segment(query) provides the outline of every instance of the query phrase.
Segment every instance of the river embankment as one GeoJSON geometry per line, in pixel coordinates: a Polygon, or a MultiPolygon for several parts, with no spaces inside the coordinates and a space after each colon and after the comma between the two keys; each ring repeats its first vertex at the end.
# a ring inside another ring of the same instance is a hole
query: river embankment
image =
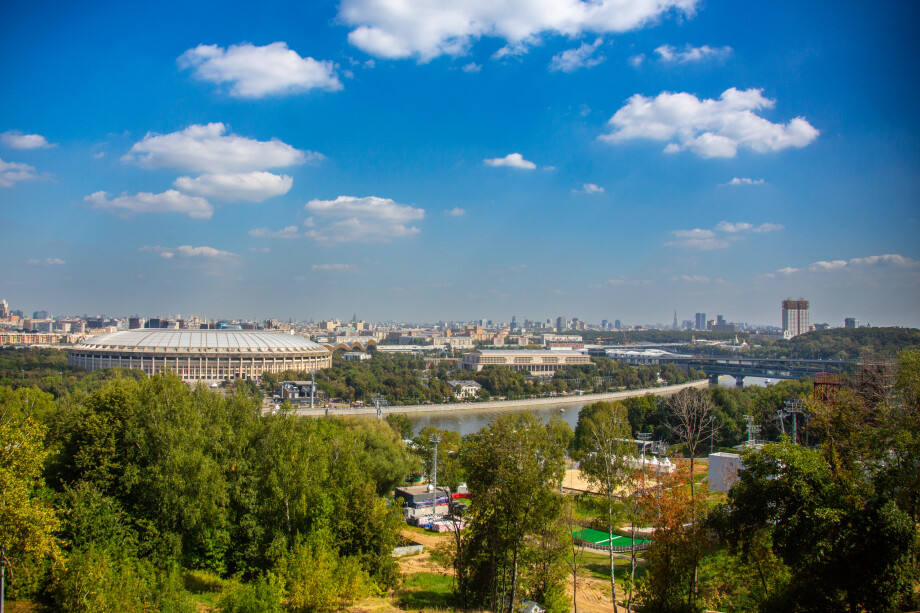
{"type": "MultiPolygon", "coordinates": [[[[669,396],[687,388],[705,387],[709,384],[707,379],[674,385],[604,393],[511,400],[472,402],[461,402],[436,404],[386,406],[384,412],[388,414],[393,413],[411,414],[418,413],[456,413],[470,411],[535,408],[547,405],[557,406],[561,405],[584,404],[600,401],[615,401],[648,394],[669,396]]],[[[377,416],[377,409],[373,407],[324,408],[295,408],[290,412],[299,416],[310,417],[332,415],[352,415],[377,416]]]]}

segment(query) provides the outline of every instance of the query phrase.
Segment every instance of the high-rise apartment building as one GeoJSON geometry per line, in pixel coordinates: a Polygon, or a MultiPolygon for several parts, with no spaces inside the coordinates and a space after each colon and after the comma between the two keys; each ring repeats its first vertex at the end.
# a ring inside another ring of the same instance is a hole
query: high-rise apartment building
{"type": "Polygon", "coordinates": [[[809,327],[809,301],[800,297],[797,301],[790,298],[782,301],[782,324],[783,330],[789,332],[791,336],[795,336],[807,332],[809,327]]]}
{"type": "Polygon", "coordinates": [[[853,329],[858,328],[858,320],[855,318],[845,318],[844,323],[844,327],[849,329],[853,329]]]}
{"type": "Polygon", "coordinates": [[[706,313],[695,313],[695,330],[705,331],[707,328],[706,313]]]}
{"type": "Polygon", "coordinates": [[[560,316],[556,320],[556,328],[557,332],[562,332],[567,329],[568,325],[566,317],[560,316]]]}

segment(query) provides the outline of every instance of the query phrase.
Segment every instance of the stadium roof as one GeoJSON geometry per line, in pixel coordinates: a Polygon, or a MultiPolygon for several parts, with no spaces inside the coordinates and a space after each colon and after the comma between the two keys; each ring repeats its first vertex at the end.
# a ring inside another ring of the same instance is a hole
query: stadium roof
{"type": "Polygon", "coordinates": [[[92,349],[164,351],[201,351],[256,352],[297,352],[326,351],[321,345],[302,337],[283,333],[262,331],[217,330],[138,329],[101,335],[85,339],[78,345],[83,349],[92,349]]]}

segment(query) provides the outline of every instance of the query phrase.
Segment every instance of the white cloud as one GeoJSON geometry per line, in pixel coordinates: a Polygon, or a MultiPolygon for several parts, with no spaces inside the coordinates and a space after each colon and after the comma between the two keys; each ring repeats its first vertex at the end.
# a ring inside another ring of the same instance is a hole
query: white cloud
{"type": "Polygon", "coordinates": [[[784,229],[784,225],[767,222],[755,227],[752,231],[756,233],[765,233],[774,231],[778,231],[784,229]]]}
{"type": "Polygon", "coordinates": [[[43,265],[50,266],[65,265],[66,261],[62,259],[58,258],[46,258],[44,259],[32,259],[26,260],[26,263],[30,265],[43,265]]]}
{"type": "Polygon", "coordinates": [[[724,185],[733,186],[761,185],[765,185],[765,180],[761,178],[756,180],[748,178],[742,177],[736,177],[724,185]]]}
{"type": "Polygon", "coordinates": [[[446,215],[457,217],[461,217],[466,215],[466,210],[460,207],[456,207],[445,211],[446,215]]]}
{"type": "Polygon", "coordinates": [[[277,231],[272,231],[266,228],[259,228],[253,229],[248,232],[249,236],[257,238],[286,239],[301,238],[305,236],[304,234],[300,234],[297,225],[292,225],[277,231]]]}
{"type": "Polygon", "coordinates": [[[334,263],[330,263],[326,264],[315,264],[310,268],[315,271],[336,272],[358,272],[358,268],[352,264],[334,263]]]}
{"type": "Polygon", "coordinates": [[[421,231],[416,227],[409,225],[411,222],[423,219],[425,213],[423,209],[397,203],[390,199],[375,197],[364,197],[340,196],[334,200],[311,200],[304,207],[315,216],[309,220],[307,236],[324,243],[335,243],[352,241],[385,242],[414,235],[421,231]]]}
{"type": "Polygon", "coordinates": [[[628,61],[632,67],[637,68],[641,66],[645,59],[645,54],[639,54],[630,57],[628,61]]]}
{"type": "Polygon", "coordinates": [[[603,43],[603,38],[597,38],[593,44],[583,43],[578,47],[566,50],[559,54],[553,56],[549,67],[551,71],[559,71],[570,73],[582,68],[591,68],[607,60],[603,55],[594,55],[603,43]]]}
{"type": "Polygon", "coordinates": [[[37,179],[38,177],[35,173],[35,168],[29,165],[23,163],[5,162],[0,158],[0,187],[12,187],[16,182],[37,179]]]}
{"type": "Polygon", "coordinates": [[[708,277],[700,275],[683,275],[671,278],[674,281],[682,281],[688,283],[694,283],[703,284],[711,282],[708,277]]]}
{"type": "Polygon", "coordinates": [[[667,242],[665,246],[673,246],[696,250],[711,250],[728,248],[733,242],[745,240],[745,236],[752,233],[761,234],[785,229],[783,225],[768,222],[757,226],[747,222],[736,222],[720,221],[713,230],[696,228],[688,230],[676,230],[671,232],[676,240],[667,242]]]}
{"type": "Polygon", "coordinates": [[[468,73],[477,73],[481,71],[482,66],[474,62],[469,62],[471,63],[466,64],[461,67],[461,70],[468,73]]]}
{"type": "Polygon", "coordinates": [[[181,131],[162,135],[149,132],[141,141],[134,144],[129,153],[122,157],[122,161],[136,163],[142,167],[153,168],[169,167],[192,172],[217,173],[237,173],[279,167],[285,167],[323,159],[320,153],[299,150],[277,139],[259,141],[231,134],[225,134],[226,126],[221,123],[212,123],[205,125],[192,125],[181,131]]]}
{"type": "Polygon", "coordinates": [[[718,100],[710,99],[701,100],[692,94],[663,92],[653,99],[637,94],[615,113],[608,123],[611,132],[600,136],[600,140],[616,144],[631,139],[641,138],[669,142],[664,150],[668,154],[688,149],[702,157],[735,157],[739,146],[760,153],[773,152],[792,147],[801,148],[811,143],[820,133],[803,118],[798,117],[785,124],[773,123],[755,114],[757,110],[774,107],[775,102],[762,96],[762,90],[756,89],[740,90],[731,88],[722,93],[718,100]]]}
{"type": "Polygon", "coordinates": [[[170,261],[178,269],[194,270],[218,277],[226,277],[229,271],[240,265],[243,260],[237,254],[208,246],[199,246],[184,245],[176,247],[152,246],[144,246],[139,248],[140,251],[155,253],[163,259],[170,261]]]}
{"type": "Polygon", "coordinates": [[[581,190],[573,189],[572,191],[576,193],[597,194],[604,193],[604,188],[595,184],[591,183],[584,183],[581,190]]]}
{"type": "Polygon", "coordinates": [[[847,260],[836,260],[816,261],[806,267],[785,267],[778,270],[774,273],[767,273],[764,277],[772,278],[777,275],[788,276],[806,272],[815,273],[833,273],[846,272],[857,273],[870,272],[874,273],[886,270],[920,270],[920,261],[898,254],[885,254],[854,258],[847,260]]]}
{"type": "Polygon", "coordinates": [[[318,61],[310,57],[303,58],[281,41],[260,47],[250,44],[232,45],[225,49],[216,45],[200,45],[185,52],[176,60],[180,69],[192,69],[196,78],[217,84],[231,83],[229,92],[233,96],[243,98],[260,98],[271,95],[305,92],[315,89],[331,91],[340,91],[343,87],[337,76],[335,64],[328,61],[318,61]]]}
{"type": "Polygon", "coordinates": [[[484,163],[489,166],[496,167],[508,167],[526,170],[532,170],[536,168],[536,164],[530,161],[524,159],[520,153],[512,153],[502,158],[497,158],[485,159],[484,163]]]}
{"type": "Polygon", "coordinates": [[[92,208],[123,212],[127,214],[146,213],[174,212],[187,213],[191,218],[200,219],[210,219],[213,213],[213,207],[206,199],[187,195],[175,190],[168,190],[163,193],[157,194],[142,192],[135,195],[122,195],[112,199],[108,199],[108,194],[103,191],[96,192],[83,199],[91,204],[92,208]]]}
{"type": "Polygon", "coordinates": [[[729,233],[743,232],[753,228],[753,224],[742,222],[734,223],[723,221],[716,224],[716,230],[729,233]]]}
{"type": "Polygon", "coordinates": [[[694,47],[687,44],[683,50],[678,50],[670,45],[662,45],[655,49],[655,52],[663,62],[672,63],[684,63],[699,62],[709,60],[722,61],[732,54],[733,50],[730,46],[718,47],[709,47],[707,44],[700,47],[694,47]]]}
{"type": "Polygon", "coordinates": [[[257,248],[253,247],[249,248],[250,253],[251,252],[260,253],[270,253],[270,248],[266,247],[257,248]]]}
{"type": "Polygon", "coordinates": [[[441,55],[457,56],[466,53],[472,44],[481,37],[493,37],[505,41],[511,52],[538,44],[542,35],[560,35],[575,37],[585,33],[599,34],[630,31],[653,23],[670,12],[692,16],[699,0],[598,0],[590,2],[579,0],[508,0],[500,2],[441,0],[343,0],[340,5],[339,19],[354,28],[348,35],[349,42],[372,55],[387,58],[403,58],[414,57],[423,63],[441,55]]]}
{"type": "Polygon", "coordinates": [[[25,134],[17,130],[11,130],[0,134],[0,141],[9,148],[18,149],[30,149],[47,148],[56,146],[48,142],[44,136],[37,134],[25,134]]]}
{"type": "Polygon", "coordinates": [[[293,178],[287,175],[277,175],[263,171],[254,171],[249,173],[227,174],[207,174],[194,178],[184,176],[177,178],[174,182],[174,186],[184,192],[225,202],[241,200],[253,202],[261,202],[272,197],[285,194],[291,189],[293,178]]]}

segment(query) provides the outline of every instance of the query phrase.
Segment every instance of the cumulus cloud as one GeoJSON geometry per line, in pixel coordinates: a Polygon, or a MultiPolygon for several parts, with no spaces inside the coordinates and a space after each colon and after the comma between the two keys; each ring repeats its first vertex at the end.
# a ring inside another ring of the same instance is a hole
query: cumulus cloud
{"type": "Polygon", "coordinates": [[[704,284],[710,282],[710,279],[708,277],[700,275],[680,275],[671,279],[674,281],[682,281],[688,283],[704,284]]]}
{"type": "Polygon", "coordinates": [[[573,189],[572,191],[576,193],[595,194],[604,193],[604,188],[595,184],[591,183],[584,183],[581,189],[573,189]]]}
{"type": "Polygon", "coordinates": [[[662,62],[671,63],[678,63],[682,64],[710,60],[720,61],[725,59],[731,55],[733,51],[731,47],[727,46],[721,47],[712,47],[705,45],[698,47],[687,45],[682,50],[678,50],[670,45],[662,45],[654,50],[662,62]]]}
{"type": "Polygon", "coordinates": [[[597,38],[592,44],[582,43],[579,47],[566,50],[559,54],[553,56],[549,67],[551,71],[558,71],[571,73],[581,68],[590,68],[600,64],[607,59],[602,55],[595,55],[597,51],[603,43],[603,38],[597,38]]]}
{"type": "Polygon", "coordinates": [[[724,185],[732,186],[765,185],[765,180],[761,178],[756,180],[748,178],[742,177],[736,177],[724,185]]]}
{"type": "Polygon", "coordinates": [[[629,58],[628,62],[632,67],[637,68],[641,66],[645,59],[645,54],[637,54],[629,58]]]}
{"type": "Polygon", "coordinates": [[[15,149],[30,149],[47,148],[56,146],[48,142],[44,136],[37,134],[25,134],[17,130],[11,130],[0,134],[0,140],[5,146],[15,149]]]}
{"type": "Polygon", "coordinates": [[[293,178],[287,175],[277,175],[263,171],[256,171],[248,173],[226,174],[207,174],[194,178],[184,176],[177,178],[174,182],[174,186],[183,192],[225,202],[243,200],[253,202],[261,202],[272,197],[285,194],[291,189],[293,178]]]}
{"type": "Polygon", "coordinates": [[[526,170],[531,170],[536,169],[536,164],[530,161],[524,159],[520,153],[512,153],[502,158],[497,158],[485,159],[484,163],[489,166],[496,167],[508,167],[526,170]]]}
{"type": "Polygon", "coordinates": [[[336,74],[335,64],[328,61],[318,61],[310,57],[305,58],[289,48],[285,42],[277,42],[260,47],[250,44],[232,45],[225,49],[216,45],[200,45],[185,52],[176,60],[180,69],[192,69],[196,78],[219,85],[228,83],[230,95],[242,98],[260,98],[272,95],[305,92],[315,89],[331,91],[341,90],[343,86],[336,74]]]}
{"type": "Polygon", "coordinates": [[[62,259],[58,258],[46,258],[44,259],[32,259],[26,260],[26,263],[30,265],[43,265],[50,266],[65,265],[66,261],[62,259]]]}
{"type": "Polygon", "coordinates": [[[5,162],[0,158],[0,187],[12,187],[16,182],[36,179],[38,177],[35,173],[35,168],[23,163],[5,162]]]}
{"type": "Polygon", "coordinates": [[[305,223],[310,229],[306,232],[307,236],[324,243],[336,243],[354,241],[385,242],[418,234],[420,229],[409,224],[424,218],[425,213],[423,209],[397,203],[390,199],[375,197],[364,197],[340,196],[334,200],[312,200],[304,206],[313,216],[305,223]]]}
{"type": "Polygon", "coordinates": [[[249,236],[257,238],[286,239],[301,238],[306,235],[300,233],[298,227],[295,225],[291,225],[277,231],[272,231],[267,228],[259,228],[253,229],[248,232],[249,236]]]}
{"type": "Polygon", "coordinates": [[[459,56],[465,54],[475,41],[485,36],[505,40],[507,53],[520,53],[539,42],[543,35],[560,35],[575,37],[585,33],[605,34],[635,30],[655,22],[670,12],[690,16],[694,13],[699,0],[600,0],[589,2],[578,0],[544,0],[536,4],[530,0],[508,0],[501,2],[458,2],[451,0],[343,0],[340,4],[339,19],[354,28],[348,35],[349,42],[371,55],[386,58],[414,58],[423,63],[441,55],[459,56]]]}
{"type": "Polygon", "coordinates": [[[744,222],[733,223],[725,221],[721,221],[716,226],[716,230],[729,233],[735,233],[750,230],[754,227],[752,224],[744,222]]]}
{"type": "Polygon", "coordinates": [[[277,139],[260,141],[226,133],[227,129],[223,123],[212,123],[205,125],[192,125],[181,131],[165,134],[148,133],[142,140],[134,144],[128,154],[122,157],[122,161],[136,164],[148,168],[168,167],[193,172],[216,173],[240,173],[279,167],[285,167],[323,159],[320,153],[299,150],[277,139]]]}
{"type": "Polygon", "coordinates": [[[143,246],[138,250],[154,253],[171,262],[176,268],[193,270],[220,277],[226,276],[228,271],[237,267],[243,261],[238,255],[231,252],[207,246],[199,246],[183,245],[176,247],[154,246],[143,246]]]}
{"type": "Polygon", "coordinates": [[[334,272],[357,272],[358,268],[352,264],[334,263],[330,263],[326,264],[315,264],[310,268],[315,271],[334,272]]]}
{"type": "Polygon", "coordinates": [[[920,261],[898,254],[885,254],[854,258],[847,260],[831,260],[817,261],[805,267],[785,267],[778,270],[774,273],[769,273],[763,276],[771,278],[777,276],[789,276],[800,273],[861,272],[883,269],[898,270],[920,270],[920,261]]]}
{"type": "Polygon", "coordinates": [[[455,217],[460,217],[465,216],[466,210],[459,207],[455,207],[455,208],[444,211],[447,215],[455,217]]]}
{"type": "Polygon", "coordinates": [[[482,66],[474,62],[470,62],[462,66],[461,70],[468,73],[477,73],[481,71],[482,66]]]}
{"type": "Polygon", "coordinates": [[[172,212],[186,213],[193,219],[210,219],[213,213],[213,206],[204,198],[187,195],[175,190],[169,190],[159,194],[142,192],[132,195],[126,194],[110,199],[105,191],[96,192],[84,198],[93,208],[128,214],[172,212]]]}
{"type": "Polygon", "coordinates": [[[641,138],[668,142],[664,151],[672,154],[687,149],[704,158],[723,157],[734,157],[739,148],[746,148],[758,153],[773,152],[792,147],[799,148],[809,145],[820,133],[802,117],[798,117],[785,124],[773,123],[757,115],[755,111],[773,107],[775,102],[764,97],[760,89],[741,90],[731,88],[722,93],[719,99],[700,99],[691,94],[663,92],[653,99],[637,94],[615,113],[608,123],[611,132],[600,136],[600,140],[616,144],[632,139],[641,138]]]}
{"type": "Polygon", "coordinates": [[[745,239],[746,235],[753,233],[761,234],[785,229],[782,225],[768,222],[757,226],[747,222],[735,222],[721,221],[712,229],[702,229],[698,228],[686,230],[676,230],[671,232],[676,240],[668,242],[665,246],[673,246],[695,250],[711,250],[728,248],[732,243],[745,239]]]}

